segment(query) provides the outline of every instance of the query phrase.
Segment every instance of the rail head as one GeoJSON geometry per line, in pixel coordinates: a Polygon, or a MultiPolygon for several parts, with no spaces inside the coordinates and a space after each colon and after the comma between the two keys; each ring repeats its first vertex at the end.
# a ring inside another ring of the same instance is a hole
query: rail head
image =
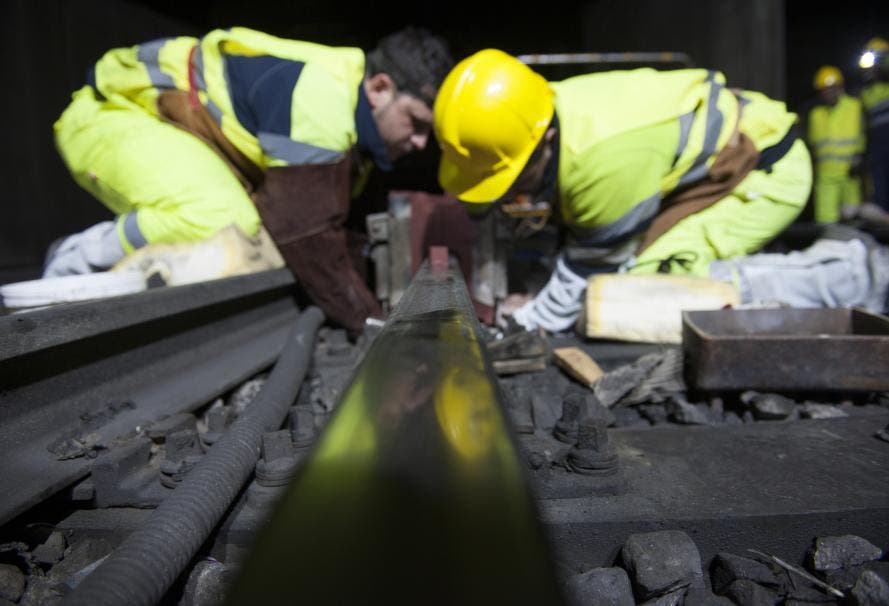
{"type": "Polygon", "coordinates": [[[462,277],[454,268],[426,263],[414,278],[398,306],[368,350],[334,414],[259,538],[230,597],[233,604],[249,599],[278,604],[295,597],[308,603],[400,603],[406,601],[436,604],[561,603],[547,541],[501,401],[500,393],[462,277]]]}

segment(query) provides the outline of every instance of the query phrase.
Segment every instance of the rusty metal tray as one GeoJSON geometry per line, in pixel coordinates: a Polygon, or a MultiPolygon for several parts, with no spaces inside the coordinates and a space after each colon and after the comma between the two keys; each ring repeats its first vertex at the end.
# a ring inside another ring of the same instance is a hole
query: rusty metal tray
{"type": "Polygon", "coordinates": [[[686,311],[682,313],[683,346],[686,378],[691,386],[703,390],[741,390],[745,389],[799,391],[819,390],[842,391],[889,391],[889,318],[857,309],[758,309],[745,310],[686,311]]]}

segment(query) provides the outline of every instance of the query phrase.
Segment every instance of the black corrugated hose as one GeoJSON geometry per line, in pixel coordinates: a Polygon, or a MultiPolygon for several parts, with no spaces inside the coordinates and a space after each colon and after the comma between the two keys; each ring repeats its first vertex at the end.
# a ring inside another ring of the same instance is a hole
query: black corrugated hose
{"type": "Polygon", "coordinates": [[[156,509],[143,527],[135,531],[62,601],[65,606],[131,606],[156,604],[180,575],[209,536],[249,478],[259,457],[262,434],[280,427],[292,404],[309,365],[318,328],[324,320],[324,314],[316,307],[310,307],[301,313],[268,379],[254,402],[249,406],[168,498],[156,509]]]}

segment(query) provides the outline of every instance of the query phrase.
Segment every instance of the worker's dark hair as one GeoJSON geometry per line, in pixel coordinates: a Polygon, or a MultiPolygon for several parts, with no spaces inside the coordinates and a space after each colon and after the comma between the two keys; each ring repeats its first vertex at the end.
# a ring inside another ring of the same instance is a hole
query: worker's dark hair
{"type": "Polygon", "coordinates": [[[454,64],[447,42],[441,37],[433,34],[426,29],[410,26],[382,38],[374,49],[368,52],[366,58],[366,75],[371,76],[381,73],[389,75],[400,90],[412,94],[432,106],[436,94],[441,83],[454,64]]]}

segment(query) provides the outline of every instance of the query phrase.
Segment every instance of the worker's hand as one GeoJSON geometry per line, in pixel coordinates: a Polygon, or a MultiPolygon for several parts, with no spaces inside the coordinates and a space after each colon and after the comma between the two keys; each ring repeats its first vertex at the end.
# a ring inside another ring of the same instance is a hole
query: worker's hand
{"type": "Polygon", "coordinates": [[[515,321],[530,330],[540,327],[551,333],[567,331],[575,324],[582,307],[582,302],[587,284],[587,279],[575,273],[566,262],[564,256],[560,255],[557,260],[556,267],[546,285],[531,301],[515,310],[512,316],[515,321]]]}
{"type": "Polygon", "coordinates": [[[857,218],[860,208],[860,204],[843,204],[840,209],[841,219],[845,221],[850,221],[857,218]]]}
{"type": "Polygon", "coordinates": [[[512,293],[501,302],[497,306],[495,314],[495,322],[496,326],[502,329],[508,328],[513,324],[510,320],[514,312],[533,298],[529,295],[524,293],[512,293]]]}

